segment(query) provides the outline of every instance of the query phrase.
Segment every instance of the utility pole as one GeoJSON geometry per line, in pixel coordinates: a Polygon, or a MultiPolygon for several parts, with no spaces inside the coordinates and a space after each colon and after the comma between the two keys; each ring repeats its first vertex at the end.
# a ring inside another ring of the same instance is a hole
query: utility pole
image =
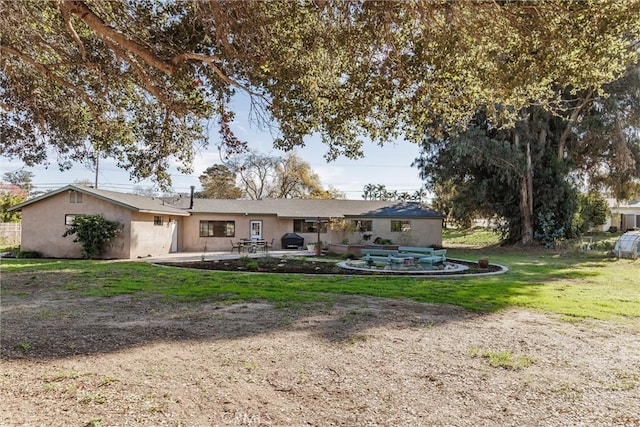
{"type": "Polygon", "coordinates": [[[95,162],[95,181],[94,188],[97,189],[98,189],[98,182],[99,164],[99,151],[96,155],[95,162]]]}

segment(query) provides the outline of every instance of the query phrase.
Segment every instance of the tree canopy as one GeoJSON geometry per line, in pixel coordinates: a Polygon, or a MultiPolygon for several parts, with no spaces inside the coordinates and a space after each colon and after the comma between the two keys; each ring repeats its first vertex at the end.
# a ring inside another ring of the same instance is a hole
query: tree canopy
{"type": "Polygon", "coordinates": [[[242,197],[242,189],[236,186],[236,178],[235,174],[231,172],[227,166],[221,165],[214,165],[207,168],[199,178],[202,186],[202,191],[197,195],[200,197],[214,199],[238,199],[242,197]]]}
{"type": "Polygon", "coordinates": [[[421,156],[415,161],[428,185],[438,196],[437,207],[457,222],[468,225],[474,217],[498,218],[503,222],[503,230],[508,240],[530,243],[538,236],[543,240],[552,235],[558,237],[572,237],[604,222],[607,209],[606,201],[596,195],[597,191],[605,191],[622,200],[637,191],[640,181],[640,68],[635,66],[622,78],[606,86],[607,96],[594,96],[594,91],[588,90],[575,94],[566,90],[563,96],[576,107],[562,113],[552,113],[539,106],[531,106],[519,112],[520,118],[512,129],[497,129],[483,111],[479,111],[466,131],[438,137],[437,129],[428,129],[421,156]],[[580,196],[579,189],[590,188],[591,194],[580,196]]]}
{"type": "Polygon", "coordinates": [[[224,171],[223,176],[227,183],[218,185],[217,196],[223,195],[220,190],[235,182],[233,186],[241,194],[225,192],[228,197],[218,197],[222,198],[237,198],[242,197],[256,200],[266,198],[310,198],[321,199],[344,198],[344,194],[333,188],[326,189],[322,187],[320,177],[312,170],[310,165],[293,152],[281,157],[251,151],[245,155],[236,155],[224,165],[217,165],[207,169],[208,173],[201,178],[205,195],[214,196],[211,191],[206,190],[211,186],[208,180],[214,177],[214,172],[224,171]]]}
{"type": "Polygon", "coordinates": [[[61,168],[73,161],[92,161],[97,156],[114,158],[136,178],[152,177],[164,187],[171,183],[168,168],[174,161],[188,171],[196,148],[207,143],[207,124],[211,119],[218,124],[220,144],[229,155],[247,149],[247,143],[239,140],[230,128],[235,114],[230,109],[230,99],[238,89],[251,95],[253,119],[276,130],[274,145],[287,150],[304,144],[305,135],[319,134],[327,147],[327,160],[342,155],[358,158],[365,137],[381,144],[400,136],[419,143],[427,126],[437,122],[442,131],[465,126],[481,107],[496,125],[512,124],[521,108],[534,104],[549,112],[570,108],[562,96],[563,90],[600,92],[604,84],[617,79],[636,58],[640,26],[640,0],[560,0],[471,2],[409,1],[254,1],[114,0],[24,1],[0,0],[0,153],[31,165],[56,159],[61,168]]]}
{"type": "Polygon", "coordinates": [[[385,201],[389,200],[398,201],[414,201],[423,202],[427,197],[427,192],[425,188],[422,188],[416,191],[412,194],[405,191],[401,192],[394,190],[388,190],[384,184],[366,184],[363,188],[362,198],[365,200],[381,200],[385,201]]]}

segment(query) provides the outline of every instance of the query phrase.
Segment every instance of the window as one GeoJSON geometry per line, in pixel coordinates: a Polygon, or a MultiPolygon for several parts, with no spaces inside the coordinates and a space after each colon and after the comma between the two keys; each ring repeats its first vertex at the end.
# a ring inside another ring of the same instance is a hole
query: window
{"type": "Polygon", "coordinates": [[[411,230],[411,228],[410,221],[402,220],[392,220],[391,223],[391,231],[394,232],[406,232],[411,230]]]}
{"type": "Polygon", "coordinates": [[[82,193],[75,191],[71,190],[70,192],[69,190],[70,199],[70,203],[82,203],[82,193]]]}
{"type": "Polygon", "coordinates": [[[235,237],[235,221],[200,221],[200,237],[235,237]]]}
{"type": "Polygon", "coordinates": [[[354,220],[352,221],[354,229],[354,230],[360,232],[371,232],[372,230],[372,220],[354,220]]]}
{"type": "Polygon", "coordinates": [[[65,217],[65,225],[67,225],[69,226],[73,224],[74,219],[81,215],[73,214],[66,214],[65,217]]]}
{"type": "Polygon", "coordinates": [[[163,217],[161,216],[154,216],[154,225],[158,226],[162,226],[163,224],[163,217]]]}
{"type": "MultiPolygon", "coordinates": [[[[294,219],[294,232],[311,233],[317,233],[316,220],[302,219],[294,219]]],[[[327,222],[322,221],[320,224],[320,233],[327,233],[327,222]]]]}

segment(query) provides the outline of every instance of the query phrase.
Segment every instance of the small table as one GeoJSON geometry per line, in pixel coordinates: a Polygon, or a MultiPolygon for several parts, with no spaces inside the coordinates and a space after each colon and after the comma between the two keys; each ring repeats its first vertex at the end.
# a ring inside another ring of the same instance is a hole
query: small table
{"type": "Polygon", "coordinates": [[[266,241],[263,239],[242,239],[240,242],[242,246],[246,249],[248,253],[256,253],[259,247],[262,251],[265,251],[266,245],[266,241]]]}

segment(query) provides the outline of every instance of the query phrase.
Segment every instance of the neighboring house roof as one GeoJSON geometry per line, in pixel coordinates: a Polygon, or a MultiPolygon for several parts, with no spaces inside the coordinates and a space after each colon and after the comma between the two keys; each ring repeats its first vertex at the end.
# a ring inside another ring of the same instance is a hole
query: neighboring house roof
{"type": "Polygon", "coordinates": [[[20,187],[14,184],[9,183],[5,183],[0,181],[0,193],[9,193],[22,196],[26,196],[26,191],[24,190],[20,187]]]}
{"type": "MultiPolygon", "coordinates": [[[[193,208],[187,210],[193,213],[240,214],[257,215],[272,215],[285,218],[326,218],[349,217],[353,218],[372,217],[415,218],[444,218],[441,214],[416,202],[382,201],[331,199],[273,199],[249,200],[198,199],[194,199],[193,208]]],[[[189,199],[181,199],[181,203],[188,208],[189,199]]]]}
{"type": "Polygon", "coordinates": [[[611,198],[607,200],[608,204],[611,209],[636,209],[640,210],[640,200],[637,200],[619,201],[615,199],[611,198]]]}
{"type": "Polygon", "coordinates": [[[9,209],[9,211],[15,211],[20,210],[24,207],[61,193],[68,191],[74,191],[93,196],[97,198],[114,204],[130,210],[142,213],[149,213],[168,214],[180,216],[189,216],[190,214],[184,210],[167,204],[161,198],[150,197],[98,189],[88,187],[72,185],[68,185],[57,190],[52,191],[14,206],[9,209]]]}

